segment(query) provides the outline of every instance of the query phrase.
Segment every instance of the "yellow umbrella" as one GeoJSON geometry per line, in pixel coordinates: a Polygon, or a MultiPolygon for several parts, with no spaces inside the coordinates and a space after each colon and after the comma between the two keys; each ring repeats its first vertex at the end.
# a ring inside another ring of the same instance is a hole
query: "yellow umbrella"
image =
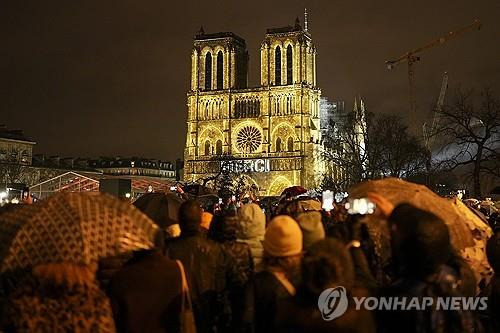
{"type": "Polygon", "coordinates": [[[32,267],[39,264],[57,262],[70,262],[86,264],[98,261],[99,259],[153,246],[157,227],[149,218],[129,203],[107,194],[91,192],[85,193],[70,193],[66,192],[57,194],[44,201],[31,205],[27,205],[0,215],[0,249],[1,271],[32,267]]]}
{"type": "Polygon", "coordinates": [[[369,192],[374,192],[384,197],[393,204],[397,205],[401,203],[409,203],[417,207],[431,212],[440,217],[447,225],[450,231],[451,242],[454,247],[469,265],[474,272],[476,277],[477,285],[483,280],[486,284],[490,280],[493,272],[487,260],[485,250],[486,243],[488,239],[492,234],[491,228],[478,216],[473,212],[461,201],[457,198],[451,199],[444,198],[436,194],[425,186],[412,183],[395,178],[388,178],[384,179],[364,182],[353,187],[349,192],[349,197],[358,198],[366,197],[369,192]]]}
{"type": "Polygon", "coordinates": [[[467,226],[470,231],[474,236],[473,239],[474,245],[460,250],[461,255],[470,266],[474,272],[478,283],[483,279],[485,284],[487,286],[490,280],[493,275],[493,271],[487,259],[486,252],[486,244],[488,239],[494,234],[488,224],[479,217],[465,205],[462,201],[457,198],[455,198],[450,200],[452,205],[458,214],[462,215],[467,226]]]}
{"type": "Polygon", "coordinates": [[[386,178],[384,179],[367,181],[354,186],[349,191],[349,197],[356,198],[365,198],[370,191],[381,195],[393,204],[396,205],[403,203],[409,203],[419,208],[433,213],[441,218],[449,226],[451,241],[452,245],[458,250],[460,250],[474,245],[473,236],[465,220],[471,217],[466,217],[454,208],[451,201],[438,195],[425,186],[409,182],[396,178],[386,178]]]}

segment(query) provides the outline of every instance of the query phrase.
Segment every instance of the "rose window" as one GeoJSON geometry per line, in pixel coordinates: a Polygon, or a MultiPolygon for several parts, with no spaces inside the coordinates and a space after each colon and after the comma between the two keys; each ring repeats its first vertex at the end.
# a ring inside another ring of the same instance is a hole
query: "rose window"
{"type": "Polygon", "coordinates": [[[257,150],[260,146],[262,142],[262,135],[260,131],[256,127],[250,126],[246,126],[241,129],[238,133],[236,139],[237,147],[241,152],[251,153],[257,150]]]}

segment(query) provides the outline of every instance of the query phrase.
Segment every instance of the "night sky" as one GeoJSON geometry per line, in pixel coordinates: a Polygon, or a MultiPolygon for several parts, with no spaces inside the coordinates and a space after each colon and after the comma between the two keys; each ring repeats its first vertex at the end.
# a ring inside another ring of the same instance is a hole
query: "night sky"
{"type": "Polygon", "coordinates": [[[68,157],[139,156],[172,160],[181,157],[185,140],[186,98],[190,77],[190,56],[193,36],[202,24],[206,32],[232,31],[246,39],[250,55],[250,86],[258,85],[260,72],[260,44],[267,28],[292,25],[297,15],[303,24],[304,6],[309,10],[309,28],[318,50],[318,83],[323,95],[333,100],[343,99],[350,109],[356,94],[362,95],[369,110],[375,112],[405,113],[408,109],[406,64],[387,72],[384,63],[449,31],[467,25],[477,18],[484,24],[480,31],[469,32],[450,42],[422,54],[422,60],[416,66],[417,102],[422,119],[435,102],[440,88],[443,72],[448,71],[451,91],[459,84],[467,88],[492,87],[500,96],[500,0],[386,1],[361,0],[351,1],[141,1],[134,0],[34,1],[3,0],[0,5],[0,124],[24,130],[26,135],[38,141],[34,152],[68,157]]]}

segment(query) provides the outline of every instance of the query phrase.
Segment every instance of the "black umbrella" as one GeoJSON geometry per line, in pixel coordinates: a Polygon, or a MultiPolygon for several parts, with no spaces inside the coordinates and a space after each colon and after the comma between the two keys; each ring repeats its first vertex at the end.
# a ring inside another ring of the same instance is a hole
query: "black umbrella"
{"type": "Polygon", "coordinates": [[[135,206],[144,213],[158,225],[162,228],[168,227],[170,225],[178,223],[178,212],[180,207],[184,200],[174,193],[147,193],[138,198],[134,203],[135,206]]]}
{"type": "Polygon", "coordinates": [[[198,184],[191,184],[183,187],[184,192],[192,196],[197,197],[205,195],[212,195],[216,193],[211,189],[205,186],[198,184]]]}

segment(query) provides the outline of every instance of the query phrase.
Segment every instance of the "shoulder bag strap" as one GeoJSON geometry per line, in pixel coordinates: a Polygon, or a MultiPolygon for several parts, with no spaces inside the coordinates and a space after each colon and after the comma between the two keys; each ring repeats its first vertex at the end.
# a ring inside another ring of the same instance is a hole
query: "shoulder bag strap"
{"type": "Polygon", "coordinates": [[[271,272],[275,277],[288,292],[291,296],[294,296],[296,293],[296,289],[293,285],[286,277],[282,272],[272,271],[271,272]]]}
{"type": "Polygon", "coordinates": [[[189,287],[187,282],[187,278],[185,272],[184,267],[181,261],[180,260],[176,260],[176,262],[179,268],[181,276],[182,284],[182,289],[183,297],[182,301],[183,309],[187,306],[188,309],[192,309],[192,304],[189,289],[189,287]]]}

